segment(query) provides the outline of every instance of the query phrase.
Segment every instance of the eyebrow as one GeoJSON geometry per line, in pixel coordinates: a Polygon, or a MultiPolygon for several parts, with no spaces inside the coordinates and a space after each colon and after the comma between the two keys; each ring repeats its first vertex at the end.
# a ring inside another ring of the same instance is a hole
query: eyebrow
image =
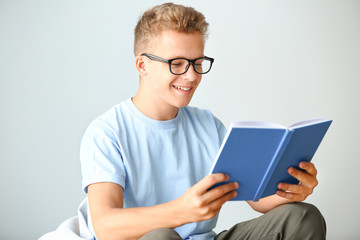
{"type": "Polygon", "coordinates": [[[184,56],[178,56],[180,55],[168,58],[169,59],[181,58],[193,60],[193,59],[197,59],[203,57],[205,57],[205,55],[199,56],[200,57],[191,58],[191,59],[184,56]]]}

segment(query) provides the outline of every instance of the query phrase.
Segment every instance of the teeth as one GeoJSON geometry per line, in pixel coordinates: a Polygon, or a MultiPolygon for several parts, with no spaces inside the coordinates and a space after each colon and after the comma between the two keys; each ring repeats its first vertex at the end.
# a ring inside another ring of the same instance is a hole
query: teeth
{"type": "Polygon", "coordinates": [[[187,91],[191,89],[189,88],[188,88],[177,86],[173,86],[177,89],[179,89],[187,91]]]}

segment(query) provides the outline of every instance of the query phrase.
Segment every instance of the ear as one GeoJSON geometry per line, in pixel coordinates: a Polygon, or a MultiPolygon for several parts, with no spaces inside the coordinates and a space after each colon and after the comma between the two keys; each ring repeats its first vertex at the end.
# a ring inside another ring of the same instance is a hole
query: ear
{"type": "Polygon", "coordinates": [[[145,76],[147,74],[146,65],[146,60],[145,62],[144,56],[141,56],[139,55],[135,57],[135,62],[136,68],[140,76],[145,76]]]}

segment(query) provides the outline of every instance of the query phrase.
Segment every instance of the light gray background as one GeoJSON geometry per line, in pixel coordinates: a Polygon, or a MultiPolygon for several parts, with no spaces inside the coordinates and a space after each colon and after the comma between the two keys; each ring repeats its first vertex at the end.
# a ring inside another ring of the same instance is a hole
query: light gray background
{"type": "MultiPolygon", "coordinates": [[[[0,0],[0,154],[0,193],[0,239],[36,239],[44,233],[53,230],[64,220],[76,214],[78,205],[85,196],[81,189],[80,166],[78,156],[80,139],[90,121],[117,103],[134,95],[138,85],[138,77],[135,70],[132,50],[133,30],[139,15],[147,8],[163,1],[100,1],[0,0]]],[[[326,217],[328,225],[328,239],[356,239],[360,236],[359,223],[359,200],[360,96],[360,2],[355,0],[293,1],[213,1],[199,0],[195,1],[176,1],[196,8],[205,14],[210,24],[210,36],[206,48],[206,55],[216,58],[214,68],[203,80],[191,104],[204,108],[208,108],[228,126],[231,120],[267,120],[288,125],[300,120],[324,116],[335,120],[313,160],[319,171],[318,178],[320,183],[315,192],[307,201],[316,204],[326,217]]],[[[241,221],[257,216],[245,203],[233,202],[224,205],[216,231],[221,230],[241,221]]]]}

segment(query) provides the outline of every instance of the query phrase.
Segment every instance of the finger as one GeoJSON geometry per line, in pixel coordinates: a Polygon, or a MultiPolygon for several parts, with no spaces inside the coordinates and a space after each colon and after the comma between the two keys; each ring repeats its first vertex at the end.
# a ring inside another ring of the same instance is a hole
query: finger
{"type": "Polygon", "coordinates": [[[314,164],[310,162],[300,162],[299,167],[304,170],[307,171],[310,175],[315,176],[317,175],[317,170],[314,164]]]}
{"type": "Polygon", "coordinates": [[[307,196],[311,194],[313,189],[303,185],[288,184],[284,183],[280,183],[279,185],[278,183],[278,188],[283,191],[285,192],[289,192],[295,194],[305,195],[307,196]]]}
{"type": "Polygon", "coordinates": [[[206,193],[210,187],[211,188],[214,185],[221,182],[227,181],[229,180],[229,176],[225,174],[221,173],[215,173],[217,174],[212,174],[208,175],[201,180],[196,184],[193,187],[193,188],[197,193],[202,194],[206,193]]]}
{"type": "Polygon", "coordinates": [[[209,208],[212,209],[214,210],[212,211],[219,211],[223,204],[228,201],[237,196],[237,191],[231,191],[219,198],[218,198],[210,203],[209,204],[209,208]]]}
{"type": "Polygon", "coordinates": [[[214,188],[206,192],[203,196],[203,200],[207,203],[209,203],[215,201],[215,200],[223,197],[223,196],[228,194],[228,193],[233,191],[239,187],[239,184],[236,182],[231,182],[214,188]]]}
{"type": "Polygon", "coordinates": [[[317,185],[317,181],[316,176],[310,175],[309,173],[301,171],[301,170],[296,169],[292,167],[291,166],[288,170],[288,173],[292,176],[298,180],[304,185],[316,186],[317,185]]]}
{"type": "Polygon", "coordinates": [[[292,201],[300,201],[300,202],[305,200],[307,197],[307,195],[295,194],[295,193],[280,191],[282,190],[278,190],[276,193],[278,196],[288,199],[292,201]]]}

